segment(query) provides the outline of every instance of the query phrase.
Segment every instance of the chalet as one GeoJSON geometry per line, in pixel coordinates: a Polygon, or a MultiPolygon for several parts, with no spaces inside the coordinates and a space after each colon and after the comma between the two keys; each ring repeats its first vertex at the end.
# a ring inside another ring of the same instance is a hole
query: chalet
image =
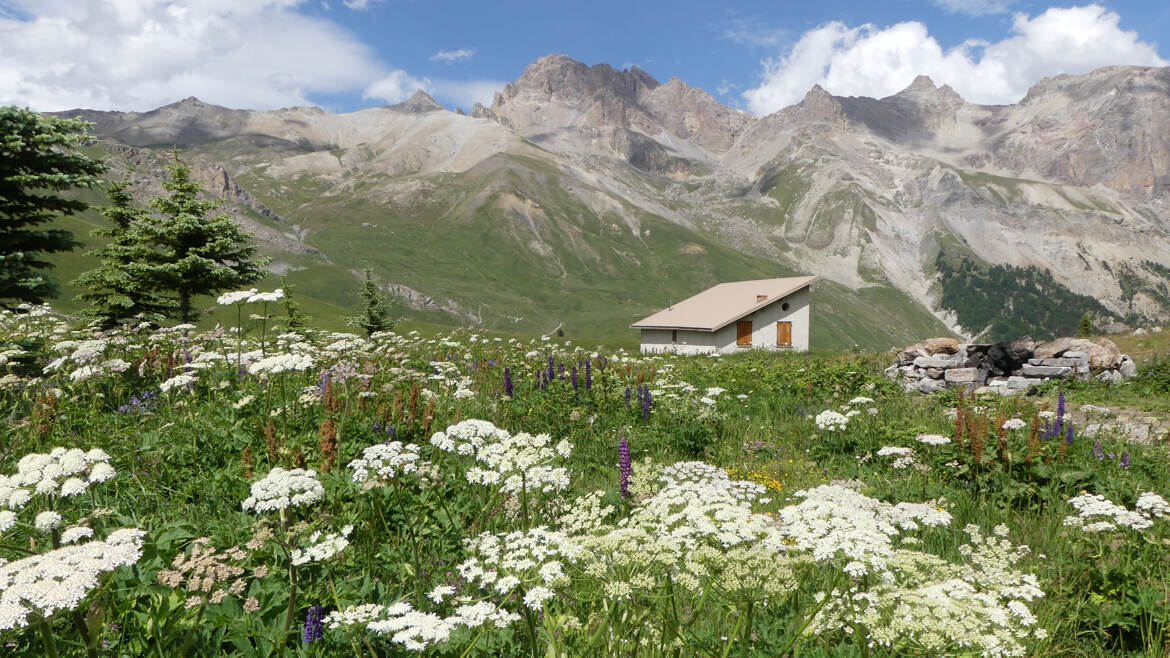
{"type": "Polygon", "coordinates": [[[731,353],[744,349],[760,349],[806,351],[809,345],[809,293],[811,284],[820,279],[816,276],[807,276],[722,283],[630,325],[641,332],[641,352],[673,352],[691,354],[720,352],[731,353]]]}

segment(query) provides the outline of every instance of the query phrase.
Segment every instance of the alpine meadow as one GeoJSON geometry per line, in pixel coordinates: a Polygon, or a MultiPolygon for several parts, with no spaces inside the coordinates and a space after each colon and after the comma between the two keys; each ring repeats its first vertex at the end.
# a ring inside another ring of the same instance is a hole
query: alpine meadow
{"type": "Polygon", "coordinates": [[[920,0],[777,8],[752,0],[721,7],[690,1],[582,8],[356,0],[120,0],[114,3],[0,0],[0,640],[0,655],[17,658],[114,657],[789,658],[1170,656],[1170,220],[1170,65],[1149,37],[1170,29],[1170,14],[1135,2],[1037,9],[1015,0],[920,0]]]}

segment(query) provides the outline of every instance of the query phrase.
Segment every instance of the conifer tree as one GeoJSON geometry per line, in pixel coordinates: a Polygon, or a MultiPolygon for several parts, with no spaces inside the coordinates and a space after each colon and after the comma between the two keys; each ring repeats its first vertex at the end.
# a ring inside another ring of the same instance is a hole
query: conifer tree
{"type": "Polygon", "coordinates": [[[1094,329],[1091,317],[1089,313],[1085,311],[1080,320],[1078,330],[1078,336],[1087,337],[1093,335],[1094,329]]]}
{"type": "Polygon", "coordinates": [[[71,250],[80,245],[69,231],[42,227],[58,216],[71,215],[88,208],[82,200],[62,198],[61,193],[77,187],[85,188],[97,186],[105,165],[77,151],[92,140],[85,132],[88,124],[80,120],[57,118],[10,106],[0,108],[0,309],[24,302],[38,303],[56,295],[56,285],[45,275],[51,264],[44,255],[71,250]]]}
{"type": "Polygon", "coordinates": [[[157,252],[143,242],[142,227],[153,220],[144,209],[133,207],[129,189],[130,183],[127,179],[107,187],[109,204],[99,209],[101,213],[113,226],[94,230],[93,235],[110,239],[106,245],[91,253],[102,261],[97,268],[84,273],[72,284],[85,290],[75,299],[88,303],[91,307],[82,313],[98,320],[103,328],[112,328],[120,322],[137,317],[145,321],[156,323],[175,314],[177,307],[176,300],[152,288],[142,271],[142,266],[158,260],[157,252]]]}
{"type": "Polygon", "coordinates": [[[158,250],[157,257],[148,263],[140,263],[138,269],[150,287],[177,295],[178,311],[172,316],[185,323],[190,321],[198,311],[193,306],[193,298],[198,295],[213,295],[219,292],[241,288],[262,278],[267,259],[256,259],[256,249],[248,235],[225,214],[207,216],[218,206],[218,202],[199,199],[200,185],[191,179],[189,168],[182,162],[177,149],[173,152],[174,164],[168,167],[171,176],[162,183],[167,194],[153,198],[149,205],[159,215],[151,222],[142,224],[141,238],[158,250]]]}
{"type": "Polygon", "coordinates": [[[350,319],[352,323],[361,326],[369,336],[378,331],[387,331],[393,329],[395,322],[390,318],[391,309],[389,304],[373,280],[371,270],[367,266],[364,270],[364,283],[357,293],[363,301],[363,314],[350,319]]]}
{"type": "Polygon", "coordinates": [[[299,329],[307,326],[310,317],[302,311],[298,303],[294,300],[293,296],[294,286],[289,283],[286,276],[281,276],[281,285],[284,295],[281,301],[284,307],[287,319],[286,324],[290,329],[299,329]]]}

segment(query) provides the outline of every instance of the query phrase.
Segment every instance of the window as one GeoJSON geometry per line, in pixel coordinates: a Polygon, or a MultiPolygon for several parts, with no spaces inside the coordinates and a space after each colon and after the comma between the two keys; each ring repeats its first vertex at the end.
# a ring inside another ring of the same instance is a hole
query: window
{"type": "Polygon", "coordinates": [[[777,347],[792,347],[792,323],[787,321],[777,322],[777,347]]]}
{"type": "Polygon", "coordinates": [[[678,331],[676,330],[672,330],[671,338],[671,342],[673,343],[677,343],[678,339],[678,331]]]}
{"type": "Polygon", "coordinates": [[[737,347],[750,347],[752,343],[752,321],[739,321],[737,324],[737,339],[736,343],[737,347]]]}

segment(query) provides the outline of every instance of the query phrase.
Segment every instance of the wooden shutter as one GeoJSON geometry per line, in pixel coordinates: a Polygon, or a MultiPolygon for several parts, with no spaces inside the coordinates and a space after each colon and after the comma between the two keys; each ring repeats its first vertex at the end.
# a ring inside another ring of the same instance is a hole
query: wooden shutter
{"type": "Polygon", "coordinates": [[[792,343],[792,323],[789,321],[777,322],[777,346],[784,347],[791,347],[792,343]]]}
{"type": "Polygon", "coordinates": [[[752,321],[739,321],[737,324],[737,338],[736,345],[742,347],[746,347],[752,344],[752,321]]]}

